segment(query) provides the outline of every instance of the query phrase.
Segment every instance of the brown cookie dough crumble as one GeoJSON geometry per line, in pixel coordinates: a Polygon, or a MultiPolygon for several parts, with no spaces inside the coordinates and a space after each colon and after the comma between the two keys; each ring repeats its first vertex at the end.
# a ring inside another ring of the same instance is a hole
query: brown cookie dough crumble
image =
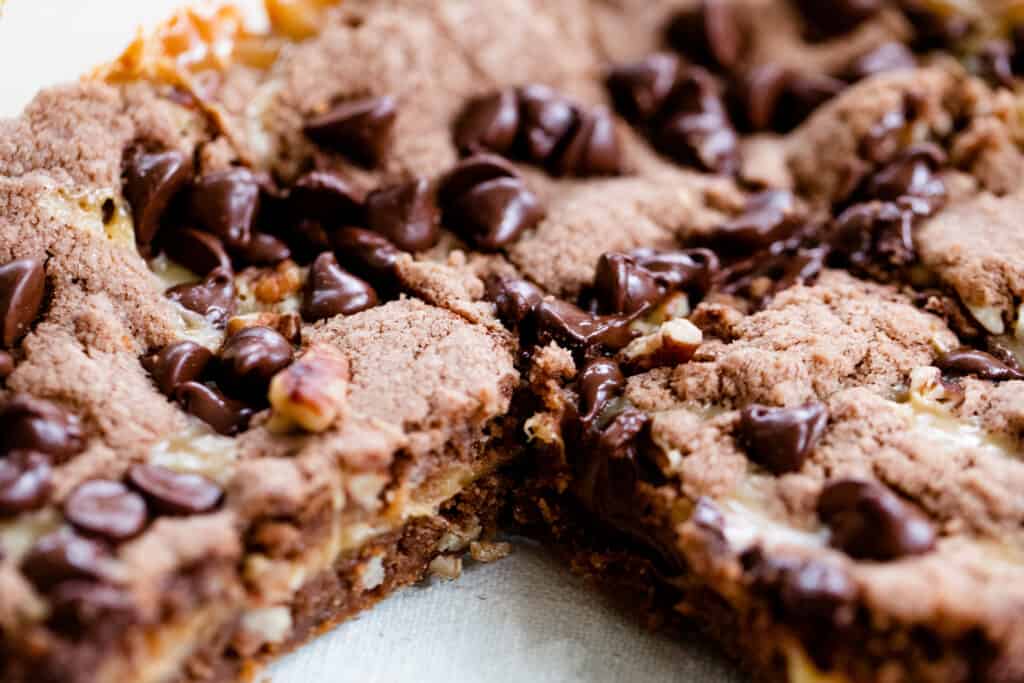
{"type": "Polygon", "coordinates": [[[0,678],[6,681],[229,681],[426,574],[457,577],[464,557],[491,562],[509,551],[491,538],[499,527],[545,538],[577,571],[642,594],[641,608],[653,621],[700,623],[759,678],[795,681],[1024,681],[1021,572],[1024,243],[1016,226],[1023,165],[1018,73],[1024,73],[1024,31],[1016,2],[748,0],[653,2],[493,3],[268,1],[269,32],[252,33],[233,8],[184,11],[79,84],[43,92],[18,119],[0,122],[0,678]]]}

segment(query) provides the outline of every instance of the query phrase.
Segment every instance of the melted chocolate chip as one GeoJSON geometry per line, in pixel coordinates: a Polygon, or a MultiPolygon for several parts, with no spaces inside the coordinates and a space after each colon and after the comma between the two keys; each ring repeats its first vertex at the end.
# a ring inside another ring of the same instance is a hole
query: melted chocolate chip
{"type": "Polygon", "coordinates": [[[879,12],[883,5],[882,0],[795,0],[795,3],[802,13],[809,26],[809,32],[813,37],[828,38],[847,33],[879,12]]]}
{"type": "Polygon", "coordinates": [[[185,411],[205,422],[222,435],[231,436],[245,430],[254,412],[252,408],[241,402],[229,398],[216,389],[194,381],[179,384],[175,391],[175,397],[185,411]]]}
{"type": "Polygon", "coordinates": [[[193,229],[182,229],[171,234],[163,243],[163,249],[169,258],[202,277],[219,268],[229,271],[233,270],[231,261],[220,239],[209,233],[193,229]]]}
{"type": "Polygon", "coordinates": [[[426,179],[418,179],[379,189],[369,194],[366,200],[366,211],[367,227],[385,236],[389,241],[400,249],[413,252],[422,251],[433,247],[440,237],[438,222],[438,210],[426,179]]]}
{"type": "Polygon", "coordinates": [[[14,359],[12,355],[4,351],[0,351],[0,381],[4,380],[13,373],[15,365],[14,359]]]}
{"type": "Polygon", "coordinates": [[[242,263],[247,265],[272,266],[291,258],[291,251],[287,244],[273,235],[261,232],[253,232],[250,240],[245,246],[236,248],[232,251],[242,263]]]}
{"type": "Polygon", "coordinates": [[[256,326],[246,328],[229,337],[225,342],[219,353],[219,383],[233,395],[251,398],[265,396],[272,378],[292,362],[294,355],[291,343],[276,331],[268,327],[256,326]]]}
{"type": "Polygon", "coordinates": [[[438,198],[441,205],[446,211],[457,200],[475,187],[488,181],[501,178],[520,178],[519,174],[515,167],[501,157],[491,154],[477,154],[461,161],[450,171],[446,174],[439,184],[438,193],[438,198]]]}
{"type": "Polygon", "coordinates": [[[663,286],[669,290],[686,292],[699,299],[711,289],[713,279],[719,268],[719,261],[715,253],[707,249],[696,249],[663,251],[640,247],[629,254],[663,286]]]}
{"type": "Polygon", "coordinates": [[[124,169],[124,194],[132,208],[136,243],[145,250],[158,233],[162,217],[175,196],[187,186],[192,177],[192,166],[190,158],[180,151],[147,152],[141,149],[133,149],[126,154],[124,169]]]}
{"type": "Polygon", "coordinates": [[[926,143],[912,146],[900,153],[897,157],[877,171],[866,180],[863,192],[868,198],[886,201],[896,201],[905,197],[920,198],[929,204],[924,211],[930,213],[944,202],[946,191],[942,180],[935,173],[946,161],[946,154],[934,144],[926,143]]]}
{"type": "Polygon", "coordinates": [[[803,224],[804,215],[797,209],[795,197],[788,190],[767,190],[751,197],[748,201],[743,213],[718,226],[710,236],[710,241],[717,249],[735,253],[749,253],[790,237],[803,224]]]}
{"type": "Polygon", "coordinates": [[[23,259],[10,262],[0,266],[0,347],[12,348],[27,332],[40,313],[45,292],[46,279],[42,261],[35,259],[23,259]]]}
{"type": "Polygon", "coordinates": [[[246,246],[251,238],[251,233],[260,205],[261,179],[247,168],[237,167],[209,173],[196,179],[189,194],[189,210],[192,217],[201,227],[217,236],[228,248],[240,248],[246,246]]]}
{"type": "Polygon", "coordinates": [[[676,15],[669,24],[667,31],[668,42],[677,50],[692,60],[707,67],[731,70],[737,67],[741,59],[745,41],[744,30],[735,7],[729,0],[702,0],[699,4],[676,15]]]}
{"type": "Polygon", "coordinates": [[[653,141],[658,150],[683,165],[694,166],[702,170],[723,174],[733,174],[739,166],[738,139],[727,114],[718,84],[710,74],[698,67],[691,67],[681,75],[666,105],[666,114],[654,133],[653,141]]]}
{"type": "Polygon", "coordinates": [[[190,515],[210,512],[217,508],[223,496],[223,491],[217,484],[203,476],[191,473],[181,473],[158,465],[140,464],[132,467],[128,476],[129,483],[140,491],[155,510],[163,514],[172,515],[190,515]]]}
{"type": "Polygon", "coordinates": [[[907,46],[899,42],[887,42],[852,60],[842,71],[842,75],[845,80],[852,82],[890,71],[915,68],[917,63],[916,58],[907,46]]]}
{"type": "Polygon", "coordinates": [[[177,388],[187,382],[198,381],[214,356],[209,349],[191,341],[181,341],[166,346],[158,353],[143,361],[161,392],[167,396],[174,396],[177,388]]]}
{"type": "MultiPolygon", "coordinates": [[[[636,534],[636,529],[640,528],[634,503],[636,486],[641,478],[638,468],[636,442],[647,426],[649,419],[647,415],[635,409],[627,409],[613,418],[594,439],[589,439],[590,446],[583,449],[583,456],[580,460],[576,492],[586,507],[607,522],[636,534]]],[[[657,548],[659,543],[645,539],[657,548]]]]}
{"type": "Polygon", "coordinates": [[[546,299],[534,305],[532,319],[536,328],[537,340],[542,344],[554,341],[568,348],[582,352],[597,346],[612,350],[617,350],[626,346],[636,336],[630,327],[634,316],[616,315],[597,315],[591,314],[568,302],[557,299],[546,299]]]}
{"type": "Polygon", "coordinates": [[[0,409],[0,454],[19,449],[37,451],[53,457],[59,464],[85,450],[85,435],[77,416],[53,403],[24,394],[15,394],[0,409]]]}
{"type": "Polygon", "coordinates": [[[777,475],[798,471],[823,434],[828,420],[827,408],[820,402],[797,407],[778,408],[755,404],[741,411],[738,427],[738,439],[750,459],[777,475]]]}
{"type": "Polygon", "coordinates": [[[383,295],[390,296],[397,290],[397,270],[396,265],[401,253],[391,242],[376,232],[358,228],[343,228],[331,234],[331,243],[341,264],[348,270],[372,283],[376,290],[383,295]]]}
{"type": "Polygon", "coordinates": [[[340,315],[350,315],[377,306],[378,299],[374,289],[365,281],[345,271],[339,264],[333,253],[323,252],[312,264],[304,294],[301,313],[307,322],[311,322],[340,315]]]}
{"type": "Polygon", "coordinates": [[[544,217],[544,212],[534,194],[517,178],[496,178],[479,184],[457,198],[445,211],[445,222],[462,237],[481,250],[494,251],[506,246],[515,241],[525,231],[535,226],[544,217]]]}
{"type": "Polygon", "coordinates": [[[679,58],[674,55],[663,53],[655,53],[638,62],[615,67],[610,71],[606,80],[606,84],[617,112],[631,122],[641,124],[648,123],[659,114],[667,101],[676,81],[680,68],[679,58]]]}
{"type": "Polygon", "coordinates": [[[846,86],[845,82],[825,75],[801,73],[774,63],[765,63],[754,68],[741,80],[740,95],[744,105],[747,122],[753,131],[770,130],[782,133],[788,132],[803,122],[815,109],[841,92],[846,86]]]}
{"type": "Polygon", "coordinates": [[[530,315],[534,307],[543,299],[543,292],[535,285],[525,280],[509,278],[492,278],[487,281],[486,298],[495,303],[498,315],[505,325],[514,330],[530,315]]]}
{"type": "Polygon", "coordinates": [[[309,120],[304,127],[305,134],[316,143],[343,155],[358,164],[371,168],[379,166],[384,160],[391,146],[393,129],[397,116],[397,105],[394,97],[382,96],[341,102],[325,113],[309,120]]]}
{"type": "Polygon", "coordinates": [[[881,561],[894,560],[905,556],[926,553],[934,547],[936,536],[934,527],[922,511],[912,504],[903,500],[883,485],[873,481],[853,479],[843,479],[827,483],[821,494],[817,507],[819,517],[831,530],[830,544],[846,552],[854,558],[881,561]]]}
{"type": "Polygon", "coordinates": [[[110,564],[112,559],[108,546],[102,542],[81,536],[67,527],[39,539],[22,560],[21,570],[37,589],[46,592],[63,582],[73,580],[103,581],[110,578],[110,564]]]}
{"type": "Polygon", "coordinates": [[[580,121],[571,134],[565,147],[554,166],[556,174],[582,177],[620,174],[622,170],[621,152],[614,119],[606,109],[598,107],[580,114],[580,121]]]}
{"type": "Polygon", "coordinates": [[[944,373],[957,376],[972,375],[981,379],[993,381],[1024,380],[1024,373],[993,355],[982,351],[968,348],[960,348],[945,353],[935,360],[935,365],[941,369],[944,373]]]}
{"type": "Polygon", "coordinates": [[[50,615],[47,624],[58,632],[79,635],[98,623],[109,624],[113,621],[127,625],[137,618],[131,594],[125,589],[93,581],[84,580],[66,580],[53,587],[47,597],[50,605],[50,615]]]}
{"type": "Polygon", "coordinates": [[[653,306],[665,296],[665,289],[654,275],[630,256],[619,253],[610,252],[601,256],[597,266],[594,281],[594,293],[601,312],[616,314],[633,314],[653,306]]]}
{"type": "Polygon", "coordinates": [[[515,143],[520,121],[518,99],[515,90],[505,90],[472,100],[466,107],[456,122],[454,137],[456,146],[462,153],[467,154],[488,151],[503,155],[509,153],[515,143]]]}
{"type": "Polygon", "coordinates": [[[39,508],[45,503],[51,490],[52,470],[49,459],[46,455],[34,451],[24,450],[13,450],[0,457],[0,515],[11,515],[39,508]]]}
{"type": "Polygon", "coordinates": [[[211,271],[201,282],[183,284],[172,287],[166,291],[167,297],[184,307],[205,317],[215,325],[222,326],[234,312],[236,307],[234,277],[233,272],[220,268],[211,271]]]}
{"type": "Polygon", "coordinates": [[[147,521],[147,510],[145,502],[138,494],[130,490],[121,482],[98,479],[82,483],[73,491],[64,503],[64,514],[68,521],[81,531],[113,541],[123,541],[138,535],[143,529],[147,521]]]}
{"type": "Polygon", "coordinates": [[[572,103],[549,87],[542,85],[528,85],[519,89],[518,94],[520,106],[520,136],[519,147],[524,158],[535,163],[542,164],[552,159],[572,129],[577,124],[578,114],[572,103]]]}
{"type": "Polygon", "coordinates": [[[755,590],[772,593],[777,597],[778,607],[787,615],[798,620],[798,625],[810,629],[841,627],[851,623],[855,615],[854,607],[859,594],[856,584],[844,568],[834,563],[781,556],[767,556],[758,545],[742,554],[741,561],[755,590]]]}
{"type": "Polygon", "coordinates": [[[763,307],[779,292],[793,286],[812,283],[822,271],[829,251],[828,247],[821,246],[810,248],[786,248],[776,253],[766,250],[733,264],[721,271],[717,278],[717,290],[723,293],[747,298],[758,307],[763,307]]]}
{"type": "Polygon", "coordinates": [[[607,358],[596,358],[587,362],[580,374],[578,380],[578,389],[580,396],[580,403],[579,407],[580,419],[585,429],[589,430],[594,425],[602,412],[613,398],[620,393],[625,385],[625,378],[616,362],[607,358]]]}
{"type": "Polygon", "coordinates": [[[288,200],[289,210],[293,215],[318,221],[331,225],[341,225],[362,224],[364,220],[362,196],[345,179],[336,174],[325,171],[311,171],[299,177],[289,191],[288,200]]]}
{"type": "Polygon", "coordinates": [[[913,238],[915,215],[910,208],[891,202],[868,202],[852,206],[841,213],[835,220],[826,238],[834,256],[844,262],[882,278],[886,278],[888,270],[912,264],[917,258],[913,238]]]}

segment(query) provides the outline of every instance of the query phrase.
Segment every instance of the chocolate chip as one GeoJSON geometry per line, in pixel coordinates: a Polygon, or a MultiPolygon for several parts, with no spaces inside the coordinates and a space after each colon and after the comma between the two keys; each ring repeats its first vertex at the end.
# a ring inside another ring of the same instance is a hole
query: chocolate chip
{"type": "Polygon", "coordinates": [[[879,12],[882,6],[882,0],[794,0],[809,25],[809,32],[813,37],[828,38],[847,33],[879,12]]]}
{"type": "Polygon", "coordinates": [[[578,380],[578,389],[580,396],[580,403],[579,408],[580,418],[585,428],[589,428],[593,425],[612,399],[619,394],[625,385],[625,378],[616,362],[607,358],[596,358],[587,362],[580,374],[578,380]]]}
{"type": "Polygon", "coordinates": [[[0,351],[0,381],[4,380],[13,373],[15,365],[14,359],[12,355],[4,351],[0,351]]]}
{"type": "Polygon", "coordinates": [[[780,408],[754,404],[741,411],[738,426],[738,440],[750,459],[777,475],[798,471],[823,434],[828,420],[827,408],[822,403],[813,403],[797,407],[780,408]]]}
{"type": "Polygon", "coordinates": [[[126,624],[137,618],[131,594],[126,589],[92,581],[66,580],[53,587],[47,597],[50,607],[50,615],[46,623],[60,633],[73,633],[77,635],[99,623],[108,625],[113,621],[126,624]]]}
{"type": "Polygon", "coordinates": [[[294,353],[291,343],[276,331],[268,327],[255,326],[246,328],[229,337],[225,342],[219,353],[220,385],[234,395],[242,397],[265,397],[272,377],[291,363],[294,357],[294,353]]]}
{"type": "Polygon", "coordinates": [[[446,211],[458,199],[475,187],[485,182],[500,178],[520,178],[519,174],[515,167],[501,157],[491,154],[477,154],[461,161],[441,179],[438,190],[438,197],[441,205],[446,211]]]}
{"type": "Polygon", "coordinates": [[[568,302],[558,299],[547,299],[540,302],[534,307],[532,318],[536,327],[537,340],[542,344],[554,341],[570,349],[580,352],[596,347],[601,347],[611,350],[617,350],[624,347],[636,336],[630,327],[633,317],[622,315],[597,315],[591,314],[568,302]]]}
{"type": "Polygon", "coordinates": [[[905,44],[898,42],[887,42],[854,59],[842,70],[842,76],[846,81],[855,82],[882,73],[896,70],[911,69],[916,67],[916,59],[911,51],[905,44]]]}
{"type": "Polygon", "coordinates": [[[606,83],[616,110],[623,117],[635,123],[648,123],[660,113],[674,87],[680,68],[679,59],[674,54],[656,53],[634,63],[614,67],[607,76],[606,83]]]}
{"type": "Polygon", "coordinates": [[[855,613],[853,607],[858,594],[857,586],[844,568],[831,563],[807,560],[798,562],[782,573],[779,589],[780,598],[784,611],[793,617],[833,625],[843,626],[851,623],[855,613]]]}
{"type": "Polygon", "coordinates": [[[629,252],[631,256],[665,288],[672,291],[685,291],[696,298],[700,298],[711,289],[713,279],[719,268],[719,261],[715,253],[707,249],[696,249],[665,251],[646,248],[640,248],[629,252]]]}
{"type": "Polygon", "coordinates": [[[830,249],[826,246],[807,248],[784,249],[773,254],[771,249],[759,252],[722,270],[717,278],[717,289],[721,293],[748,298],[757,308],[766,305],[774,295],[790,287],[814,282],[824,266],[830,249]]]}
{"type": "Polygon", "coordinates": [[[925,553],[933,549],[936,539],[935,529],[923,512],[913,504],[905,501],[878,482],[855,479],[842,479],[828,483],[823,490],[817,504],[818,516],[831,530],[830,544],[857,559],[884,561],[925,553]]]}
{"type": "Polygon", "coordinates": [[[735,7],[729,0],[702,0],[699,4],[676,15],[669,24],[667,31],[668,42],[677,50],[692,60],[704,66],[729,70],[736,68],[740,61],[745,41],[744,30],[735,7]]]}
{"type": "Polygon", "coordinates": [[[509,278],[496,278],[488,279],[486,293],[486,299],[495,303],[498,315],[505,325],[512,329],[517,329],[520,323],[531,313],[533,309],[543,298],[543,292],[535,285],[525,280],[509,278]]]}
{"type": "Polygon", "coordinates": [[[535,226],[544,217],[544,212],[534,194],[517,178],[499,178],[481,183],[456,199],[445,213],[446,223],[462,237],[481,250],[494,251],[512,243],[525,231],[535,226]]]}
{"type": "Polygon", "coordinates": [[[884,278],[888,269],[908,266],[917,260],[916,251],[913,240],[913,230],[915,222],[915,214],[910,208],[891,202],[880,202],[876,201],[853,205],[841,213],[835,220],[826,238],[834,257],[857,268],[884,278]]]}
{"type": "Polygon", "coordinates": [[[774,63],[766,63],[753,68],[742,78],[740,89],[748,124],[754,131],[771,130],[782,133],[788,132],[803,122],[815,109],[841,92],[847,86],[844,81],[820,74],[804,74],[774,63]]]}
{"type": "Polygon", "coordinates": [[[238,167],[207,173],[195,180],[189,194],[189,210],[192,217],[202,228],[214,234],[229,248],[240,248],[246,246],[251,238],[251,233],[260,205],[261,179],[247,168],[238,167]]]}
{"type": "Polygon", "coordinates": [[[163,243],[163,249],[169,258],[193,272],[201,276],[205,276],[213,270],[221,268],[227,271],[232,271],[231,260],[227,254],[220,239],[210,233],[193,229],[184,229],[172,232],[163,243]]]}
{"type": "Polygon", "coordinates": [[[172,287],[166,291],[167,297],[184,307],[205,317],[216,326],[222,326],[233,313],[236,307],[234,277],[232,272],[221,267],[210,272],[201,282],[183,284],[172,287]]]}
{"type": "Polygon", "coordinates": [[[960,348],[945,353],[935,360],[935,365],[941,369],[944,373],[957,376],[972,375],[981,379],[993,381],[1024,380],[1024,373],[990,354],[979,350],[967,348],[960,348]]]}
{"type": "Polygon", "coordinates": [[[223,496],[223,492],[220,486],[203,476],[192,473],[180,473],[162,466],[147,464],[139,464],[132,467],[128,476],[129,483],[140,491],[152,507],[160,513],[170,515],[190,515],[210,512],[217,508],[223,496]]]}
{"type": "Polygon", "coordinates": [[[78,417],[56,404],[24,394],[15,394],[0,409],[0,453],[21,449],[37,451],[53,457],[59,464],[85,450],[85,435],[78,417]]]}
{"type": "Polygon", "coordinates": [[[10,262],[0,266],[0,346],[11,349],[27,332],[40,313],[45,292],[46,279],[42,261],[35,259],[23,259],[10,262]]]}
{"type": "Polygon", "coordinates": [[[290,189],[288,197],[289,210],[293,215],[308,218],[331,225],[341,225],[362,224],[364,221],[362,197],[352,185],[339,175],[325,171],[311,171],[299,177],[290,189]]]}
{"type": "Polygon", "coordinates": [[[930,142],[909,147],[890,162],[877,171],[866,180],[864,194],[868,198],[886,201],[895,201],[907,196],[920,198],[930,203],[929,213],[940,206],[944,200],[946,192],[942,179],[936,175],[936,171],[946,163],[946,154],[938,147],[930,142]]]}
{"type": "Polygon", "coordinates": [[[804,216],[798,209],[795,198],[789,190],[766,190],[749,198],[743,211],[740,215],[728,220],[714,229],[709,239],[715,248],[724,251],[746,253],[762,249],[791,236],[803,223],[804,216]]]}
{"type": "Polygon", "coordinates": [[[124,194],[132,208],[136,243],[145,250],[158,233],[162,217],[175,196],[187,186],[192,177],[192,164],[190,158],[180,151],[147,152],[141,149],[132,149],[126,154],[124,172],[124,194]]]}
{"type": "Polygon", "coordinates": [[[427,180],[422,178],[376,190],[368,195],[366,201],[366,213],[367,227],[383,235],[398,248],[406,251],[415,252],[431,248],[436,244],[440,236],[438,224],[438,211],[427,180]]]}
{"type": "Polygon", "coordinates": [[[52,470],[49,459],[46,455],[35,451],[25,450],[13,450],[0,457],[0,514],[11,515],[38,508],[44,504],[51,490],[52,470]]]}
{"type": "Polygon", "coordinates": [[[376,290],[382,294],[390,296],[397,290],[397,270],[396,265],[401,253],[392,243],[378,233],[360,228],[343,228],[331,234],[331,243],[341,264],[348,270],[373,284],[376,290]]]}
{"type": "Polygon", "coordinates": [[[291,251],[287,244],[273,235],[261,232],[253,232],[249,242],[241,247],[236,247],[233,251],[236,256],[243,264],[268,266],[277,264],[290,258],[291,251]]]}
{"type": "Polygon", "coordinates": [[[514,145],[519,127],[519,103],[515,90],[504,90],[471,100],[457,120],[454,133],[455,145],[464,154],[490,151],[500,154],[507,154],[514,145]]]}
{"type": "Polygon", "coordinates": [[[60,583],[72,580],[83,580],[104,581],[111,577],[112,556],[107,545],[99,541],[83,537],[68,528],[63,528],[39,539],[24,557],[21,563],[22,572],[36,588],[43,592],[47,592],[60,583]]]}
{"type": "Polygon", "coordinates": [[[345,271],[339,264],[333,253],[323,252],[312,264],[305,289],[301,312],[307,323],[340,315],[350,315],[377,306],[378,299],[374,289],[365,281],[345,271]]]}
{"type": "Polygon", "coordinates": [[[241,402],[230,399],[218,390],[195,381],[178,384],[174,395],[185,411],[205,422],[221,435],[231,436],[246,429],[255,410],[241,402]]]}
{"type": "Polygon", "coordinates": [[[535,163],[543,164],[553,157],[577,122],[578,115],[572,103],[549,87],[535,84],[522,87],[518,92],[520,107],[520,140],[519,145],[524,158],[535,163]]]}
{"type": "Polygon", "coordinates": [[[597,265],[594,281],[594,292],[601,311],[606,313],[621,314],[633,314],[653,306],[664,297],[666,292],[653,274],[643,267],[632,257],[621,253],[610,252],[601,256],[597,265]]]}
{"type": "Polygon", "coordinates": [[[181,384],[198,380],[203,374],[214,355],[209,349],[191,341],[181,341],[166,346],[158,353],[147,359],[144,363],[162,393],[167,396],[174,396],[176,390],[181,384]]]}
{"type": "Polygon", "coordinates": [[[147,519],[147,510],[145,502],[138,494],[130,490],[121,482],[98,479],[82,483],[70,494],[64,504],[64,516],[81,531],[106,538],[112,541],[124,541],[137,535],[144,529],[147,519]]]}
{"type": "Polygon", "coordinates": [[[566,145],[554,165],[554,170],[557,174],[581,177],[608,175],[619,175],[622,171],[621,152],[614,119],[608,111],[600,106],[581,113],[579,122],[571,134],[566,145]]]}
{"type": "Polygon", "coordinates": [[[653,141],[658,150],[683,165],[694,166],[702,170],[723,174],[733,174],[739,165],[738,138],[728,117],[719,87],[712,76],[699,67],[691,67],[682,74],[667,103],[665,119],[655,131],[653,141]]]}
{"type": "Polygon", "coordinates": [[[309,120],[304,127],[305,134],[316,143],[345,156],[355,163],[371,168],[379,166],[387,155],[392,143],[392,134],[397,115],[397,104],[393,97],[383,96],[343,101],[325,113],[309,120]]]}

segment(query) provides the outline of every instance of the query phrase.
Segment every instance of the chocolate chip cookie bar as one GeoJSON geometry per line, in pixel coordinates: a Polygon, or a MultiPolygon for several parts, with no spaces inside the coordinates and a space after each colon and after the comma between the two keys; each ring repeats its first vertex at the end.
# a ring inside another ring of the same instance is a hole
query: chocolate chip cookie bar
{"type": "Polygon", "coordinates": [[[491,537],[499,526],[546,539],[578,571],[632,592],[651,621],[699,623],[763,680],[802,681],[1023,681],[1021,553],[1024,243],[1015,224],[1024,160],[1017,73],[1024,73],[1024,17],[1015,3],[760,0],[532,2],[266,0],[269,29],[255,33],[233,8],[183,11],[78,83],[45,91],[0,130],[0,671],[4,682],[229,681],[249,677],[260,664],[428,573],[457,577],[464,556],[487,562],[507,551],[491,537]]]}

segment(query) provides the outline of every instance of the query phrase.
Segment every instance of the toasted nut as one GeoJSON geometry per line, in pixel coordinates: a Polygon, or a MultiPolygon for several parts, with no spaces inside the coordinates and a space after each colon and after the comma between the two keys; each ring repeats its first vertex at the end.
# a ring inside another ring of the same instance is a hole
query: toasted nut
{"type": "Polygon", "coordinates": [[[233,317],[228,321],[226,330],[229,337],[244,329],[252,327],[268,327],[278,332],[292,343],[297,344],[301,343],[301,317],[295,313],[281,313],[262,312],[233,317]]]}
{"type": "Polygon", "coordinates": [[[686,319],[676,319],[663,323],[656,332],[634,340],[621,353],[621,362],[633,370],[649,370],[653,368],[680,364],[688,362],[702,342],[702,331],[686,319]]]}
{"type": "Polygon", "coordinates": [[[511,553],[511,544],[507,542],[499,542],[475,541],[470,544],[470,554],[473,559],[479,562],[484,563],[494,562],[507,556],[511,553]]]}
{"type": "Polygon", "coordinates": [[[272,304],[281,302],[290,295],[299,291],[303,284],[304,277],[302,268],[292,261],[288,260],[282,262],[272,269],[261,272],[256,278],[252,288],[253,292],[258,300],[263,303],[272,304]]]}
{"type": "Polygon", "coordinates": [[[336,0],[266,0],[265,5],[268,16],[272,25],[276,31],[293,40],[299,40],[308,38],[318,33],[322,24],[322,15],[325,9],[331,5],[336,4],[336,0]]]}
{"type": "Polygon", "coordinates": [[[296,426],[311,432],[321,432],[330,427],[345,412],[349,372],[347,360],[331,346],[318,345],[310,348],[299,360],[277,374],[271,382],[268,397],[274,412],[271,428],[283,431],[296,426]]]}
{"type": "Polygon", "coordinates": [[[462,567],[462,558],[445,555],[439,555],[432,560],[428,567],[429,572],[434,575],[447,580],[453,580],[457,578],[461,575],[462,567]]]}

